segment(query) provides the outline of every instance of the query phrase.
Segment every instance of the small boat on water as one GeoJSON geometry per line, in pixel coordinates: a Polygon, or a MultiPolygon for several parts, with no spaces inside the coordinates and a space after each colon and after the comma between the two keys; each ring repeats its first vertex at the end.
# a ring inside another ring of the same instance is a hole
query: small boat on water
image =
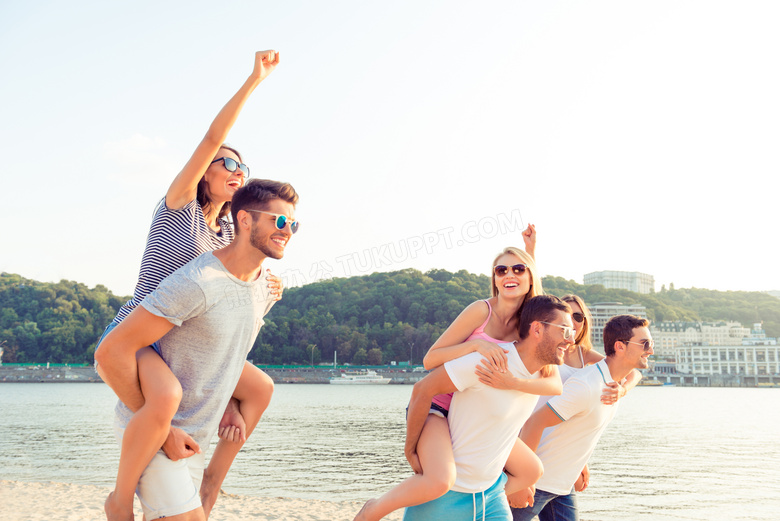
{"type": "Polygon", "coordinates": [[[368,370],[364,371],[360,371],[346,372],[337,377],[330,378],[329,384],[350,385],[381,384],[386,384],[390,383],[391,379],[380,376],[374,370],[368,370]]]}

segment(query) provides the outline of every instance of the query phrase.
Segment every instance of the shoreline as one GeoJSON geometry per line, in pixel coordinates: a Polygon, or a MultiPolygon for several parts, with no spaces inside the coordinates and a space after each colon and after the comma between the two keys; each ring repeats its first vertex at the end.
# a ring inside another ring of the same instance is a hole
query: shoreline
{"type": "MultiPolygon", "coordinates": [[[[1,520],[18,521],[37,521],[44,519],[51,521],[104,521],[103,502],[111,490],[108,486],[83,485],[54,482],[31,482],[0,480],[0,503],[2,507],[1,520]]],[[[270,498],[238,495],[221,492],[209,521],[238,521],[246,519],[260,519],[272,521],[302,520],[307,521],[351,521],[364,503],[355,501],[334,502],[291,498],[270,498]]],[[[141,520],[142,512],[137,496],[134,503],[135,518],[141,520]]],[[[383,519],[397,521],[401,519],[403,511],[396,511],[383,519]]]]}
{"type": "MultiPolygon", "coordinates": [[[[652,373],[645,373],[640,385],[644,387],[666,387],[677,386],[682,387],[737,388],[780,388],[780,375],[744,376],[722,375],[697,375],[679,374],[671,375],[652,373]]],[[[92,366],[55,366],[47,367],[43,365],[0,365],[0,383],[103,383],[92,366]]],[[[275,384],[329,384],[329,379],[347,370],[353,370],[361,368],[303,367],[275,367],[257,366],[271,377],[275,384]]],[[[403,367],[371,367],[378,375],[391,379],[389,385],[412,385],[424,377],[427,373],[403,367]]]]}

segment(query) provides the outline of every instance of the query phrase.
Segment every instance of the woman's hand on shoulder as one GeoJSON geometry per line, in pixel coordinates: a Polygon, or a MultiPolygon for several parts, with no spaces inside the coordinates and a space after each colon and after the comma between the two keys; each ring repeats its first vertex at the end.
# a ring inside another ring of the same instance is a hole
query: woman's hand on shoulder
{"type": "Polygon", "coordinates": [[[266,270],[266,279],[268,283],[267,287],[269,288],[270,292],[276,302],[282,300],[283,288],[283,284],[282,279],[278,276],[271,273],[270,270],[266,270]]]}
{"type": "Polygon", "coordinates": [[[252,73],[252,77],[262,81],[272,72],[279,63],[280,59],[280,53],[274,50],[267,50],[265,51],[260,51],[256,52],[255,57],[254,68],[252,73]]]}
{"type": "Polygon", "coordinates": [[[506,372],[507,368],[507,355],[508,351],[504,349],[495,343],[480,339],[476,339],[473,341],[477,342],[476,351],[485,357],[486,361],[488,361],[493,370],[502,373],[506,372]]]}
{"type": "Polygon", "coordinates": [[[621,398],[625,395],[627,391],[620,383],[616,382],[607,383],[605,388],[602,389],[603,393],[601,396],[601,402],[606,405],[613,405],[621,398]]]}
{"type": "Polygon", "coordinates": [[[517,389],[517,378],[513,376],[510,372],[496,370],[492,364],[486,360],[482,360],[480,365],[477,366],[475,373],[478,377],[479,381],[484,384],[494,388],[508,390],[517,389]]]}

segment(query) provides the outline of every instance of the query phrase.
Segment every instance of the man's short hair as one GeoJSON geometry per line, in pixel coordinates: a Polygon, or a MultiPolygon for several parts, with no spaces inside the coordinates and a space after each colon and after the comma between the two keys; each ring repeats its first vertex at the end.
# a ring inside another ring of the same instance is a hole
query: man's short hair
{"type": "Polygon", "coordinates": [[[262,179],[250,179],[247,183],[236,191],[232,198],[231,211],[233,222],[237,222],[237,215],[240,210],[266,210],[269,202],[274,199],[281,199],[293,205],[297,204],[299,197],[294,188],[288,183],[277,181],[262,179]]]}
{"type": "Polygon", "coordinates": [[[540,295],[530,299],[524,303],[518,325],[518,330],[519,338],[523,340],[528,337],[531,323],[535,321],[544,322],[552,322],[556,317],[556,312],[560,311],[571,314],[572,310],[570,306],[559,298],[552,295],[540,295]]]}
{"type": "Polygon", "coordinates": [[[649,321],[643,318],[633,315],[618,315],[611,318],[605,325],[603,332],[605,356],[613,356],[615,353],[614,344],[618,341],[626,342],[632,338],[634,328],[645,327],[649,326],[649,321]]]}

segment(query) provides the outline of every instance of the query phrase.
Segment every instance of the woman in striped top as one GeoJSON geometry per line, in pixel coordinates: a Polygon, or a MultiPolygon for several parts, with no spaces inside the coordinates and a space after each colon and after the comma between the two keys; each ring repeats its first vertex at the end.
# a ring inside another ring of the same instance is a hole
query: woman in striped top
{"type": "MultiPolygon", "coordinates": [[[[232,224],[226,219],[234,192],[243,185],[249,171],[236,150],[223,143],[252,91],[276,68],[280,55],[275,51],[256,52],[252,74],[218,114],[189,160],[174,180],[156,208],[143,257],[138,281],[133,296],[119,311],[113,322],[106,328],[103,337],[137,307],[146,295],[155,289],[162,279],[201,254],[228,245],[233,238],[232,224]]],[[[146,403],[136,412],[124,432],[116,487],[106,500],[105,509],[108,520],[132,520],[134,491],[141,474],[161,446],[171,460],[186,458],[201,450],[184,431],[171,427],[170,422],[178,407],[182,391],[178,381],[155,350],[156,346],[149,346],[137,354],[137,376],[146,403]]],[[[221,484],[236,454],[254,428],[269,403],[274,383],[265,373],[247,362],[219,428],[220,441],[203,476],[200,492],[204,510],[207,516],[213,506],[221,484]]],[[[277,299],[281,298],[281,280],[268,274],[269,286],[277,299]]]]}

